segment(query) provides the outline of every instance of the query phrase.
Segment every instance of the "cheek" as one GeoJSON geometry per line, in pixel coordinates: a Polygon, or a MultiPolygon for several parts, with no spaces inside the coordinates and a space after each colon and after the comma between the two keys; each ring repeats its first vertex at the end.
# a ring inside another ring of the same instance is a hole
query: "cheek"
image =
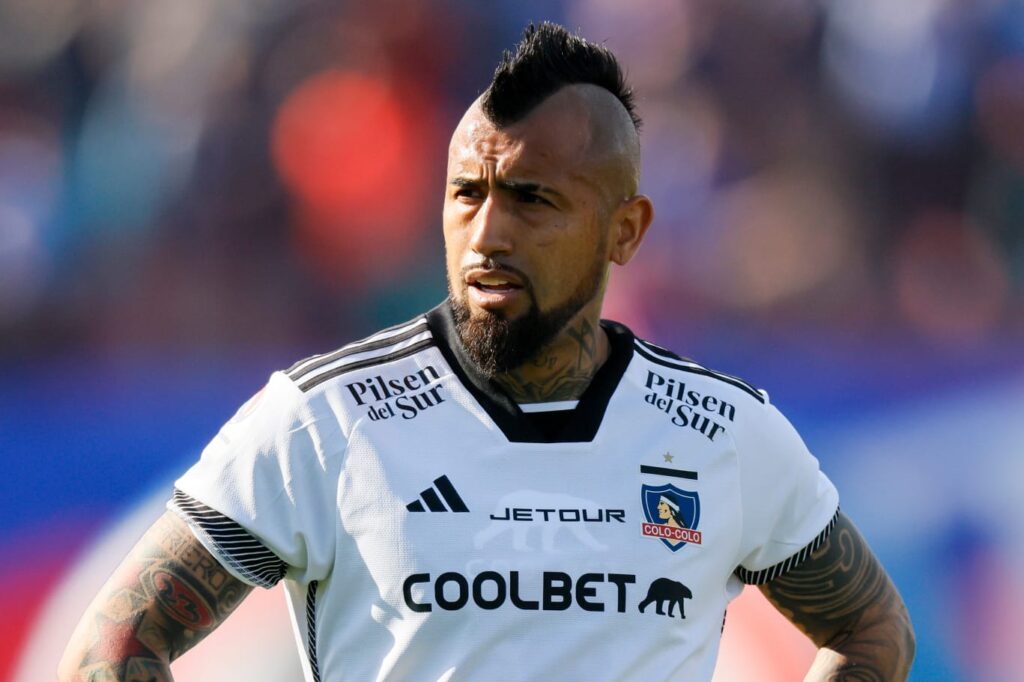
{"type": "Polygon", "coordinates": [[[446,271],[450,292],[458,300],[465,300],[464,292],[466,288],[460,276],[462,260],[466,246],[465,230],[453,229],[446,216],[445,224],[443,228],[443,236],[445,253],[446,271]]]}
{"type": "Polygon", "coordinates": [[[450,208],[446,205],[442,218],[442,230],[445,250],[449,264],[453,258],[457,260],[465,246],[465,231],[459,228],[459,218],[456,211],[450,208]]]}
{"type": "Polygon", "coordinates": [[[452,289],[457,291],[460,280],[459,275],[461,267],[461,261],[460,252],[446,240],[445,246],[446,256],[446,270],[448,279],[452,289]]]}

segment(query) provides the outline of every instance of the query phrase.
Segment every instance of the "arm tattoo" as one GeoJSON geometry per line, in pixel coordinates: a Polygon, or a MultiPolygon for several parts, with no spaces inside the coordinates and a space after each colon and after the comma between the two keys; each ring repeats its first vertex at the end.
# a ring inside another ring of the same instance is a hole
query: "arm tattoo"
{"type": "Polygon", "coordinates": [[[850,520],[840,513],[837,525],[824,545],[802,565],[762,586],[761,590],[777,609],[813,640],[822,650],[808,676],[808,680],[884,682],[906,679],[912,662],[915,644],[909,616],[899,594],[883,568],[850,520]]]}
{"type": "Polygon", "coordinates": [[[588,320],[583,320],[578,324],[564,330],[570,342],[572,355],[567,358],[564,352],[548,352],[528,362],[526,366],[511,371],[495,378],[515,401],[523,403],[577,399],[582,395],[599,369],[597,328],[588,320]]]}
{"type": "Polygon", "coordinates": [[[123,680],[127,682],[163,682],[171,680],[169,664],[211,632],[237,607],[253,588],[230,575],[194,537],[184,522],[168,511],[149,530],[109,580],[80,623],[62,665],[63,678],[92,682],[123,680]],[[73,656],[74,675],[70,673],[68,655],[73,656]]]}

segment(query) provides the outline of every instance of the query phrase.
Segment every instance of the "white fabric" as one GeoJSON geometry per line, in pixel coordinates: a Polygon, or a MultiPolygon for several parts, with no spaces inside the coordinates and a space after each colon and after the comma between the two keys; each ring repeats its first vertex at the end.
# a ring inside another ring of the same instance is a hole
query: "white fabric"
{"type": "Polygon", "coordinates": [[[321,680],[711,680],[725,608],[741,587],[733,569],[763,570],[796,554],[823,530],[837,509],[838,495],[789,423],[774,407],[715,377],[677,371],[635,355],[610,400],[598,435],[590,443],[510,443],[452,371],[437,348],[342,375],[302,393],[285,374],[275,373],[258,401],[228,423],[176,487],[243,526],[289,565],[286,584],[309,680],[313,679],[306,609],[311,584],[316,581],[314,625],[317,671],[321,680]],[[670,484],[700,500],[699,537],[674,550],[661,538],[643,534],[643,523],[659,532],[667,521],[645,516],[643,485],[656,487],[670,484]],[[365,386],[376,376],[409,388],[403,396],[378,399],[365,386]],[[469,510],[457,513],[436,481],[444,475],[469,510]],[[698,480],[640,472],[643,466],[695,472],[698,480]],[[428,511],[428,499],[435,496],[445,503],[445,512],[428,511]],[[408,510],[418,502],[425,512],[408,510]]]}
{"type": "Polygon", "coordinates": [[[532,413],[562,411],[575,409],[579,402],[578,400],[568,400],[566,401],[558,401],[534,403],[520,403],[519,406],[524,413],[532,413]]]}

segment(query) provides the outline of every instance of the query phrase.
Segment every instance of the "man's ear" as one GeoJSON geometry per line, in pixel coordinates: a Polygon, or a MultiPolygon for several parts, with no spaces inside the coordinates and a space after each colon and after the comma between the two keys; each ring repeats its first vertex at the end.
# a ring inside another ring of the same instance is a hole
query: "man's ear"
{"type": "Polygon", "coordinates": [[[611,231],[611,243],[610,260],[619,265],[624,265],[629,262],[638,250],[643,238],[653,219],[654,212],[651,200],[646,195],[635,195],[620,204],[613,215],[611,231]]]}

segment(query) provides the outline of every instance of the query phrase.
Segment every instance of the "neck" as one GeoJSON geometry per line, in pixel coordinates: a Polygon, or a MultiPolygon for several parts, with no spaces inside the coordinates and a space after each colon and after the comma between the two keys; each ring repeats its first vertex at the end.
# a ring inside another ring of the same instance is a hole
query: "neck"
{"type": "Polygon", "coordinates": [[[512,371],[498,375],[493,379],[516,401],[522,403],[579,399],[609,355],[610,351],[608,338],[601,328],[596,314],[582,316],[570,322],[557,338],[536,356],[512,371]]]}

